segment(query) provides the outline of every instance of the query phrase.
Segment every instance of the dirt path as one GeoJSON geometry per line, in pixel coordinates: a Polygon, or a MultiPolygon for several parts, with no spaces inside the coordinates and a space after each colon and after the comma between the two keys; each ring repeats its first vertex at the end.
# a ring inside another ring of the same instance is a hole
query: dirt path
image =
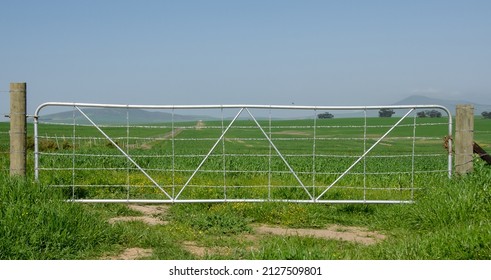
{"type": "MultiPolygon", "coordinates": [[[[288,228],[260,224],[252,226],[254,232],[236,237],[252,244],[249,250],[258,250],[260,240],[268,235],[311,237],[325,239],[332,239],[342,241],[352,242],[369,246],[384,240],[386,236],[378,232],[369,230],[361,227],[353,227],[337,225],[331,225],[322,229],[294,228],[288,228]]],[[[127,206],[132,210],[140,212],[143,216],[128,216],[111,218],[108,222],[112,224],[120,222],[140,221],[151,226],[165,225],[170,223],[164,219],[170,205],[135,205],[131,204],[127,206]]],[[[199,258],[203,258],[207,255],[216,255],[225,256],[229,255],[233,252],[233,248],[225,247],[212,247],[202,246],[195,241],[183,241],[181,245],[187,251],[199,258]]],[[[107,257],[103,259],[118,260],[125,260],[146,258],[152,256],[152,249],[134,248],[128,248],[119,255],[107,257]]]]}
{"type": "MultiPolygon", "coordinates": [[[[296,229],[287,228],[264,225],[253,225],[253,233],[244,235],[237,237],[252,244],[247,250],[259,250],[259,243],[262,238],[267,235],[291,236],[310,237],[325,239],[333,239],[337,240],[357,243],[365,245],[372,245],[385,239],[384,235],[364,228],[343,226],[337,225],[332,225],[324,229],[304,229],[300,228],[296,229]]],[[[183,248],[198,258],[203,258],[209,255],[216,255],[225,256],[229,255],[233,252],[233,248],[225,247],[211,247],[201,246],[193,241],[186,241],[182,243],[183,248]]]]}
{"type": "Polygon", "coordinates": [[[154,140],[147,142],[145,142],[139,146],[140,148],[145,150],[149,150],[153,147],[153,143],[154,143],[158,141],[168,140],[173,138],[180,134],[183,130],[184,132],[184,128],[176,128],[171,131],[165,134],[161,137],[157,138],[154,140]]]}
{"type": "Polygon", "coordinates": [[[137,247],[133,248],[129,248],[127,249],[119,255],[115,256],[110,256],[106,258],[102,258],[105,260],[135,260],[144,258],[149,257],[153,254],[153,250],[151,249],[145,249],[137,247]]]}
{"type": "MultiPolygon", "coordinates": [[[[166,133],[160,137],[154,139],[156,140],[145,142],[139,145],[135,144],[129,145],[128,147],[132,149],[135,148],[140,148],[146,150],[150,150],[155,142],[158,141],[168,140],[174,138],[186,129],[182,128],[176,128],[171,131],[166,133]]],[[[200,130],[206,127],[205,123],[203,121],[199,120],[194,126],[196,130],[200,130]]]]}
{"type": "Polygon", "coordinates": [[[195,126],[196,131],[197,130],[200,130],[206,127],[204,122],[202,120],[198,120],[195,126]]]}
{"type": "Polygon", "coordinates": [[[186,241],[182,243],[182,245],[185,250],[189,252],[193,255],[198,257],[201,258],[205,257],[207,255],[215,255],[226,256],[230,254],[231,254],[232,250],[231,248],[225,247],[212,247],[200,246],[196,244],[198,243],[191,241],[186,241]]]}
{"type": "Polygon", "coordinates": [[[164,225],[168,223],[168,221],[163,220],[155,216],[160,215],[165,215],[169,207],[170,206],[140,205],[128,205],[129,208],[135,211],[141,212],[144,216],[130,216],[116,217],[109,219],[109,223],[113,224],[117,222],[141,221],[147,224],[152,225],[164,225]]]}
{"type": "Polygon", "coordinates": [[[385,236],[377,232],[371,231],[367,229],[358,227],[351,227],[336,225],[332,225],[324,229],[294,229],[278,227],[274,227],[266,225],[260,225],[255,227],[255,232],[259,234],[268,234],[288,236],[307,236],[326,239],[333,239],[358,243],[366,245],[371,245],[385,239],[385,236]]]}
{"type": "MultiPolygon", "coordinates": [[[[143,214],[142,216],[130,216],[116,217],[109,219],[108,223],[112,224],[120,222],[140,221],[147,224],[151,226],[162,225],[168,224],[168,221],[161,219],[164,218],[170,206],[166,205],[135,205],[131,204],[127,206],[132,210],[137,211],[143,214]]],[[[108,256],[103,259],[110,260],[135,260],[144,258],[149,257],[153,254],[153,250],[148,248],[147,249],[141,248],[135,247],[137,248],[129,248],[124,251],[120,254],[115,256],[108,256]]]]}

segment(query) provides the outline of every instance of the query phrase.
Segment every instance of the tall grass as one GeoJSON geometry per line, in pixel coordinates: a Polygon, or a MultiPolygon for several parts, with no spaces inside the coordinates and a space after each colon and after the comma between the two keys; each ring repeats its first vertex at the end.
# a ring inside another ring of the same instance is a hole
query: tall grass
{"type": "Polygon", "coordinates": [[[100,218],[100,214],[89,212],[82,205],[64,202],[59,191],[21,179],[3,177],[0,181],[0,259],[81,259],[93,257],[108,249],[112,245],[120,241],[120,232],[115,228],[110,226],[100,218]]]}
{"type": "Polygon", "coordinates": [[[405,209],[399,209],[393,212],[387,211],[381,216],[380,224],[390,228],[388,221],[394,221],[397,217],[402,217],[401,221],[397,224],[399,228],[408,231],[407,235],[400,239],[395,239],[388,244],[380,245],[381,251],[372,252],[371,257],[387,259],[491,259],[491,208],[491,168],[480,162],[476,162],[474,172],[465,176],[455,178],[446,185],[439,187],[430,187],[418,198],[417,203],[405,209]]]}

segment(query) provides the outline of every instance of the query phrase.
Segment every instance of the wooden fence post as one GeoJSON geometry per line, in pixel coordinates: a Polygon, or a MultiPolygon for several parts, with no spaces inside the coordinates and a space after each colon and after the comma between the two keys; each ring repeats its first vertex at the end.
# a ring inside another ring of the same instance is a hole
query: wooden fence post
{"type": "Polygon", "coordinates": [[[26,83],[11,83],[10,86],[10,176],[26,176],[26,147],[27,142],[26,138],[27,134],[26,123],[26,83]]]}
{"type": "Polygon", "coordinates": [[[465,174],[473,171],[473,151],[474,117],[474,109],[472,105],[457,105],[456,112],[455,144],[455,169],[456,173],[461,174],[465,174]]]}

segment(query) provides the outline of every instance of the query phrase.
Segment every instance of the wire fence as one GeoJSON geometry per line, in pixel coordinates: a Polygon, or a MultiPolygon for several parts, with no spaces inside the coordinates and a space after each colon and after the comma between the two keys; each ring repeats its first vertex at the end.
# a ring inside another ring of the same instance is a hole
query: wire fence
{"type": "Polygon", "coordinates": [[[451,173],[451,157],[442,145],[442,138],[451,133],[451,118],[421,118],[418,112],[431,107],[449,115],[448,110],[438,106],[382,106],[360,107],[236,105],[184,106],[147,106],[92,104],[49,103],[41,105],[36,112],[35,133],[35,173],[38,180],[54,187],[60,187],[72,200],[102,202],[169,202],[282,201],[332,203],[399,203],[412,201],[415,192],[439,178],[447,178],[451,173]],[[41,109],[62,106],[71,110],[60,113],[40,115],[41,109]],[[394,117],[376,117],[381,109],[393,110],[394,117]],[[335,111],[335,115],[326,114],[326,110],[335,111]]]}

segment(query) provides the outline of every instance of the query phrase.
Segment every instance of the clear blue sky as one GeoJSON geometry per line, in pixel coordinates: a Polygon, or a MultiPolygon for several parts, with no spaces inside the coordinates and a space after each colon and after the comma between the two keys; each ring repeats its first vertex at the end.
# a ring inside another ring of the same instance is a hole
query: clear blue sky
{"type": "MultiPolygon", "coordinates": [[[[491,1],[431,1],[308,1],[212,1],[29,1],[2,1],[0,8],[0,91],[8,91],[9,82],[28,82],[30,114],[40,103],[52,101],[139,104],[283,104],[312,105],[366,105],[391,104],[413,94],[420,94],[435,98],[462,99],[491,105],[491,1]]],[[[8,112],[6,93],[1,93],[0,112],[8,112]]]]}

